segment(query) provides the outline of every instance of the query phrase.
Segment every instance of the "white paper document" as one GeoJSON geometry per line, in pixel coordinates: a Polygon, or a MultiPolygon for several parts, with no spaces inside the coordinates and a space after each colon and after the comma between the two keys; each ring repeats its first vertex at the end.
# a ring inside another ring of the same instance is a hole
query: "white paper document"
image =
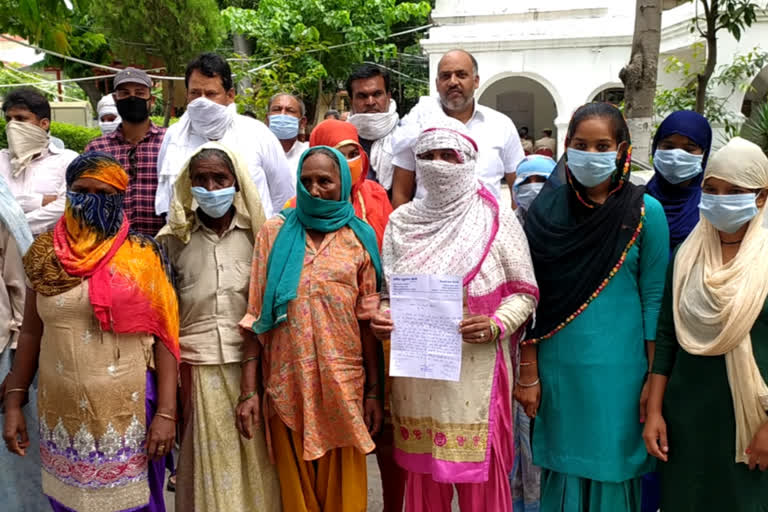
{"type": "Polygon", "coordinates": [[[462,338],[459,332],[459,324],[463,317],[462,279],[457,276],[417,275],[392,275],[389,284],[391,316],[394,324],[391,340],[390,376],[410,377],[452,381],[459,381],[460,377],[462,353],[462,338]]]}

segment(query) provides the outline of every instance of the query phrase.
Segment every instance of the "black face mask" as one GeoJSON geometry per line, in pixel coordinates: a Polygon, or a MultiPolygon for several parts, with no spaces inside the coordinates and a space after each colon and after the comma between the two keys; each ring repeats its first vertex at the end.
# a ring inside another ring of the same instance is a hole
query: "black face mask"
{"type": "Polygon", "coordinates": [[[140,123],[144,121],[149,117],[148,100],[133,96],[118,100],[115,102],[117,110],[122,119],[130,123],[140,123]]]}

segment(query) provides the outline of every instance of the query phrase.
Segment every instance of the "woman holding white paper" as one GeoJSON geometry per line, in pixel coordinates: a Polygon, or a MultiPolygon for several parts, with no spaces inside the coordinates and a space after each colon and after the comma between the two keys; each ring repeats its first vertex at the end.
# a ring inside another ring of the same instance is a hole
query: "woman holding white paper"
{"type": "MultiPolygon", "coordinates": [[[[454,483],[458,491],[461,510],[512,511],[508,477],[513,461],[511,406],[510,339],[515,344],[538,301],[538,292],[526,239],[512,210],[500,208],[495,198],[475,177],[477,147],[461,123],[445,116],[419,136],[414,149],[417,157],[416,176],[427,192],[425,197],[402,206],[391,215],[383,240],[383,264],[386,281],[396,274],[453,275],[463,277],[464,319],[458,326],[463,338],[461,376],[458,382],[396,377],[392,380],[392,409],[395,426],[395,460],[407,471],[406,512],[450,511],[454,483]]],[[[392,323],[385,289],[381,311],[370,324],[378,338],[386,339],[397,326],[392,323]]]]}

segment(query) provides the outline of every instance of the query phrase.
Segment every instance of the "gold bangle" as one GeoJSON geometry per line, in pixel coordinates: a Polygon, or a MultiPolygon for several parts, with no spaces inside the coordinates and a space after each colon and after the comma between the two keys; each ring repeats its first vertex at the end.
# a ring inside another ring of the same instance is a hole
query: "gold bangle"
{"type": "Polygon", "coordinates": [[[500,334],[500,330],[498,326],[493,320],[494,319],[490,319],[489,326],[490,324],[491,341],[495,341],[499,338],[500,334]]]}
{"type": "Polygon", "coordinates": [[[536,365],[537,363],[537,361],[521,361],[520,364],[520,366],[529,366],[536,365]]]}
{"type": "Polygon", "coordinates": [[[12,388],[10,389],[5,391],[4,396],[6,396],[12,393],[17,392],[21,392],[26,394],[28,393],[28,389],[22,388],[12,388]]]}
{"type": "Polygon", "coordinates": [[[155,416],[157,416],[167,419],[174,422],[174,424],[177,420],[177,418],[171,415],[163,413],[157,412],[156,411],[155,416]]]}

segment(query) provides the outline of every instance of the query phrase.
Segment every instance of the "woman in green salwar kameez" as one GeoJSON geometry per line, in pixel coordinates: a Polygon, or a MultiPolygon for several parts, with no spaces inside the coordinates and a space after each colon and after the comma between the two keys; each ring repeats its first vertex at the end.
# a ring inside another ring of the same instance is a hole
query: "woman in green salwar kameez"
{"type": "Polygon", "coordinates": [[[669,270],[657,335],[657,344],[650,383],[647,421],[643,434],[648,452],[661,460],[662,510],[666,512],[768,512],[768,392],[768,250],[768,230],[764,224],[766,198],[768,194],[768,160],[758,146],[736,137],[712,158],[706,170],[700,207],[701,219],[689,237],[680,247],[669,270]]]}
{"type": "Polygon", "coordinates": [[[542,468],[541,512],[639,512],[641,505],[641,477],[653,469],[653,459],[647,455],[641,435],[640,401],[649,359],[645,353],[652,350],[668,258],[669,237],[666,219],[660,203],[629,182],[630,152],[629,130],[619,110],[607,103],[592,103],[577,110],[569,126],[567,138],[567,183],[553,190],[542,192],[529,210],[525,226],[541,296],[534,325],[522,350],[520,376],[516,383],[515,396],[535,420],[533,427],[533,461],[542,468]]]}

